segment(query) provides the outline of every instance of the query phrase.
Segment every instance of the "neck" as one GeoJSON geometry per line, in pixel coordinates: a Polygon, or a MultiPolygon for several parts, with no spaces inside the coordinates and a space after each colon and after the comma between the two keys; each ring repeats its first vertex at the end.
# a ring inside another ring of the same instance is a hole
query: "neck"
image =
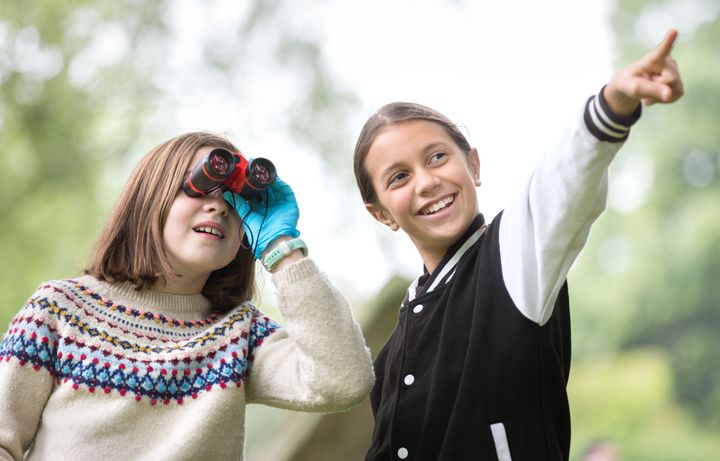
{"type": "Polygon", "coordinates": [[[462,242],[466,241],[468,237],[480,227],[485,225],[484,217],[479,212],[468,225],[468,227],[451,243],[443,243],[438,241],[432,246],[423,246],[417,241],[411,238],[423,261],[426,270],[431,274],[435,271],[451,249],[455,250],[462,242]]]}
{"type": "Polygon", "coordinates": [[[417,247],[421,257],[424,265],[428,273],[432,274],[435,270],[444,257],[446,253],[447,249],[434,251],[432,250],[422,249],[417,247]]]}
{"type": "Polygon", "coordinates": [[[175,318],[186,320],[205,317],[212,308],[211,303],[203,294],[192,294],[186,295],[172,293],[155,289],[149,287],[139,290],[133,282],[110,282],[100,281],[89,275],[79,278],[79,283],[104,298],[112,300],[116,304],[140,310],[157,311],[163,312],[175,318]]]}
{"type": "Polygon", "coordinates": [[[206,283],[209,276],[208,274],[201,276],[188,276],[186,275],[170,276],[159,279],[150,289],[164,293],[178,295],[193,295],[201,293],[206,283]]]}

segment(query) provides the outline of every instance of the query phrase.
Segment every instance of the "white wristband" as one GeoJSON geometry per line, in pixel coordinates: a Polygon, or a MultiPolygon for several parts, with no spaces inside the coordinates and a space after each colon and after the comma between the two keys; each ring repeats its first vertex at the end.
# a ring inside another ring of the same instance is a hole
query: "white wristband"
{"type": "Polygon", "coordinates": [[[308,251],[305,242],[299,238],[295,238],[288,240],[284,240],[272,249],[262,260],[263,266],[269,271],[273,269],[280,261],[293,252],[298,249],[302,250],[303,255],[307,257],[308,251]]]}

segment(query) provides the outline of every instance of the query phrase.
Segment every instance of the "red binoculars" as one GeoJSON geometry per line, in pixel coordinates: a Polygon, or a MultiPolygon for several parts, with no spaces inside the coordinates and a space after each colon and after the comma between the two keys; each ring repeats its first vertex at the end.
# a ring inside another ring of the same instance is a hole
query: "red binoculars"
{"type": "Polygon", "coordinates": [[[221,187],[237,193],[246,198],[254,197],[270,186],[276,178],[276,169],[272,162],[264,158],[256,158],[249,161],[239,154],[223,148],[215,148],[202,159],[193,169],[182,185],[183,190],[188,196],[195,197],[206,195],[221,187]]]}

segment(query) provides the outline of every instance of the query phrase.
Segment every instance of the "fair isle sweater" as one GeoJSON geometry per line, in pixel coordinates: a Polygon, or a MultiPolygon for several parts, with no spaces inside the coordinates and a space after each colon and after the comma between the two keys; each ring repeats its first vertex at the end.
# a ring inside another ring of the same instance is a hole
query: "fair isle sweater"
{"type": "Polygon", "coordinates": [[[61,460],[220,460],[243,459],[245,404],[254,402],[295,410],[327,412],[346,410],[366,397],[374,381],[369,350],[345,300],[309,258],[293,264],[273,275],[283,327],[246,302],[223,315],[212,312],[210,302],[201,295],[179,296],[146,290],[138,291],[129,283],[109,284],[89,276],[43,283],[13,320],[0,346],[0,459],[61,460]]]}

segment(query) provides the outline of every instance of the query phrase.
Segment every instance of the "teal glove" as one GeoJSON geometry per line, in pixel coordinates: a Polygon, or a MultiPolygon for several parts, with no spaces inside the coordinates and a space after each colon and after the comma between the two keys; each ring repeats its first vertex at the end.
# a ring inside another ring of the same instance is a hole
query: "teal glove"
{"type": "Polygon", "coordinates": [[[262,254],[270,243],[278,237],[284,235],[297,238],[300,234],[296,227],[299,216],[299,211],[294,193],[289,185],[277,177],[266,191],[255,197],[247,200],[235,192],[229,191],[224,192],[223,197],[236,211],[242,220],[248,241],[256,258],[260,260],[262,254]]]}

